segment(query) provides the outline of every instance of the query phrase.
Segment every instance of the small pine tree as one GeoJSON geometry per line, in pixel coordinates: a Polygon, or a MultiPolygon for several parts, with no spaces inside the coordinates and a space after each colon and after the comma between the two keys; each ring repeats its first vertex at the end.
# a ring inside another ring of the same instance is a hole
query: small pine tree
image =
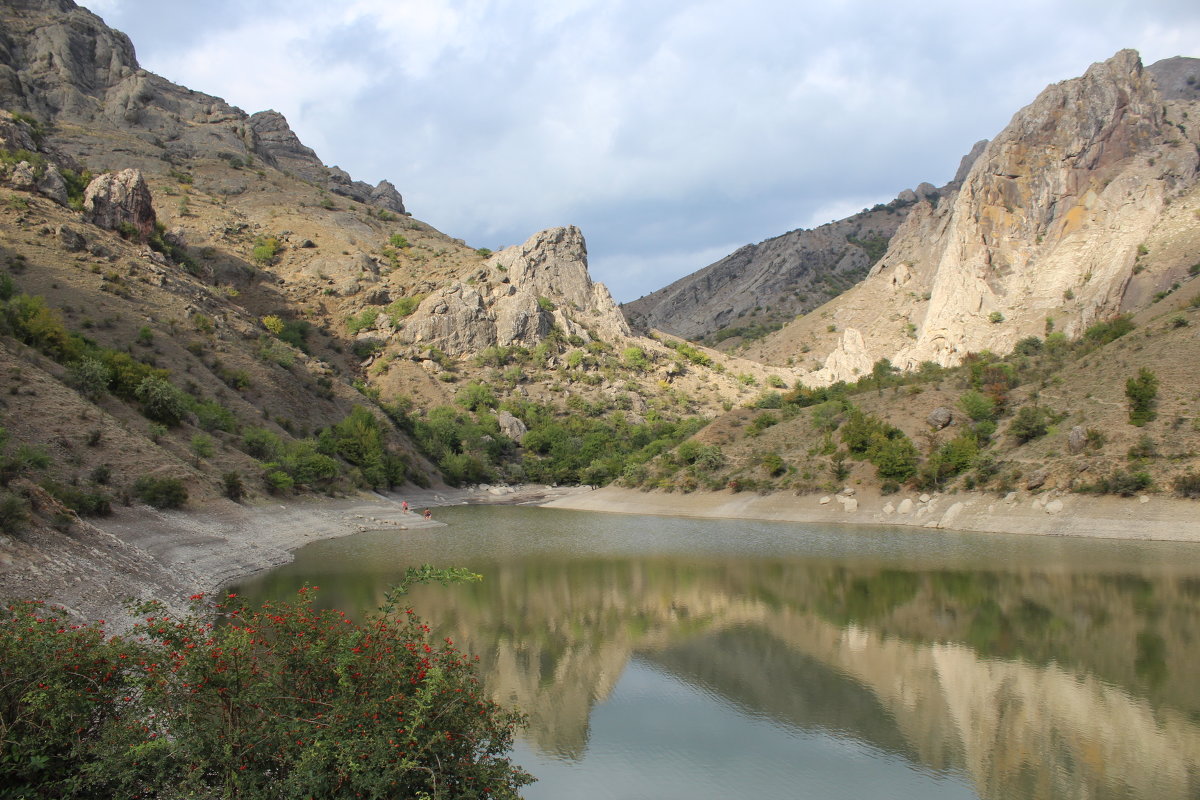
{"type": "Polygon", "coordinates": [[[1129,420],[1131,424],[1140,427],[1144,425],[1155,417],[1154,406],[1156,402],[1158,384],[1158,380],[1152,371],[1144,367],[1140,369],[1137,377],[1128,379],[1126,385],[1126,394],[1129,404],[1129,420]]]}

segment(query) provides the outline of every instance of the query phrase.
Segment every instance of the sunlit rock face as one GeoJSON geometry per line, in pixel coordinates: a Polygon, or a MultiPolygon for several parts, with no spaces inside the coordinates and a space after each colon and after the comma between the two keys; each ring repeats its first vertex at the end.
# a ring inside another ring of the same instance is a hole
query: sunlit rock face
{"type": "Polygon", "coordinates": [[[612,341],[631,336],[630,329],[603,284],[591,282],[587,267],[586,243],[580,231],[572,225],[538,232],[524,243],[493,254],[476,274],[438,289],[426,297],[398,334],[399,339],[424,348],[433,347],[453,356],[475,353],[492,346],[534,346],[557,328],[567,336],[612,341]]]}
{"type": "Polygon", "coordinates": [[[914,368],[925,360],[951,366],[973,351],[1008,352],[1023,337],[1045,335],[1049,317],[1066,336],[1077,336],[1092,322],[1147,303],[1154,290],[1186,275],[1186,265],[1173,263],[1169,253],[1200,247],[1200,228],[1183,212],[1196,204],[1200,129],[1187,121],[1200,113],[1200,105],[1182,74],[1198,71],[1196,59],[1173,59],[1144,69],[1136,52],[1127,50],[1091,67],[1082,77],[1052,85],[985,146],[968,171],[957,194],[938,203],[918,202],[893,238],[888,251],[861,285],[831,303],[822,317],[862,332],[863,342],[836,341],[814,383],[855,379],[854,366],[886,357],[901,368],[914,368]],[[1162,257],[1150,265],[1141,260],[1148,255],[1162,257]]]}

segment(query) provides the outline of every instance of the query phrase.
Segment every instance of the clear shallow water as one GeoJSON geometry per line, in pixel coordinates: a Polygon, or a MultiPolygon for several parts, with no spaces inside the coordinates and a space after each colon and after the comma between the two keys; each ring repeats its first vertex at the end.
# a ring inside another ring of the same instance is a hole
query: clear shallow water
{"type": "Polygon", "coordinates": [[[321,586],[322,603],[345,609],[373,609],[408,565],[466,566],[486,577],[481,584],[420,588],[411,598],[418,611],[481,658],[484,677],[496,698],[527,711],[531,723],[516,751],[517,760],[541,780],[525,791],[528,798],[887,797],[936,798],[1179,798],[1200,796],[1200,683],[1192,678],[1200,656],[1200,548],[1167,543],[1135,543],[735,521],[704,521],[509,507],[438,508],[446,528],[373,532],[317,543],[298,552],[296,561],[236,587],[252,599],[287,596],[304,583],[321,586]]]}

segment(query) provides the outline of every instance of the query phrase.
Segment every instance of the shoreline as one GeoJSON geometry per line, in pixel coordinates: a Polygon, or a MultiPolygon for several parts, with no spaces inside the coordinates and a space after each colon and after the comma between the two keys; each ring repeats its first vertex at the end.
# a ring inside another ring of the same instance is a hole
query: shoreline
{"type": "Polygon", "coordinates": [[[215,592],[231,582],[291,561],[294,551],[312,542],[378,529],[404,530],[445,525],[436,519],[424,520],[423,509],[466,504],[538,504],[588,489],[532,485],[422,489],[384,494],[375,491],[348,498],[299,498],[281,502],[270,498],[248,505],[219,500],[183,510],[161,511],[144,505],[115,508],[111,517],[75,520],[66,530],[39,528],[0,538],[0,597],[7,599],[38,599],[65,607],[69,615],[82,621],[103,620],[108,633],[122,633],[134,622],[125,610],[127,600],[150,597],[161,599],[174,614],[185,610],[190,595],[215,592]],[[411,510],[404,514],[401,504],[407,499],[411,510]]]}
{"type": "Polygon", "coordinates": [[[66,530],[41,529],[0,541],[0,594],[9,599],[36,598],[66,607],[71,615],[82,620],[106,620],[110,632],[120,632],[133,623],[123,609],[127,598],[157,597],[178,613],[192,594],[214,592],[234,581],[291,561],[294,551],[312,542],[381,529],[403,530],[445,525],[422,517],[423,509],[468,504],[538,505],[551,508],[625,514],[923,528],[972,532],[1200,543],[1200,506],[1194,501],[1150,495],[1130,499],[1059,493],[1013,492],[1004,497],[979,493],[881,495],[871,489],[847,490],[837,494],[698,492],[687,495],[612,487],[482,486],[460,489],[416,489],[388,494],[370,493],[343,499],[306,498],[242,505],[220,500],[187,511],[159,511],[146,506],[116,509],[112,517],[77,521],[66,530]],[[404,499],[410,503],[409,513],[401,512],[404,499]]]}
{"type": "Polygon", "coordinates": [[[548,501],[545,507],[600,512],[703,518],[747,519],[808,523],[912,527],[986,533],[1200,543],[1200,505],[1194,501],[1154,495],[1126,498],[1051,492],[1037,494],[1027,491],[1011,492],[1005,496],[975,492],[944,494],[900,493],[886,496],[870,489],[798,495],[788,492],[760,494],[725,491],[684,494],[609,487],[592,492],[548,501]]]}

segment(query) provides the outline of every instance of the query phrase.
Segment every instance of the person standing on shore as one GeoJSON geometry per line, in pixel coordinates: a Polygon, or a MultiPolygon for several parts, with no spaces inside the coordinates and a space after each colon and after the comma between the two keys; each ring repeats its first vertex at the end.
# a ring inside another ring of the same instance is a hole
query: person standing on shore
{"type": "Polygon", "coordinates": [[[408,513],[409,509],[409,506],[406,500],[402,502],[402,513],[408,513]]]}
{"type": "Polygon", "coordinates": [[[423,513],[424,519],[428,520],[432,520],[432,513],[430,509],[426,508],[423,513]]]}

